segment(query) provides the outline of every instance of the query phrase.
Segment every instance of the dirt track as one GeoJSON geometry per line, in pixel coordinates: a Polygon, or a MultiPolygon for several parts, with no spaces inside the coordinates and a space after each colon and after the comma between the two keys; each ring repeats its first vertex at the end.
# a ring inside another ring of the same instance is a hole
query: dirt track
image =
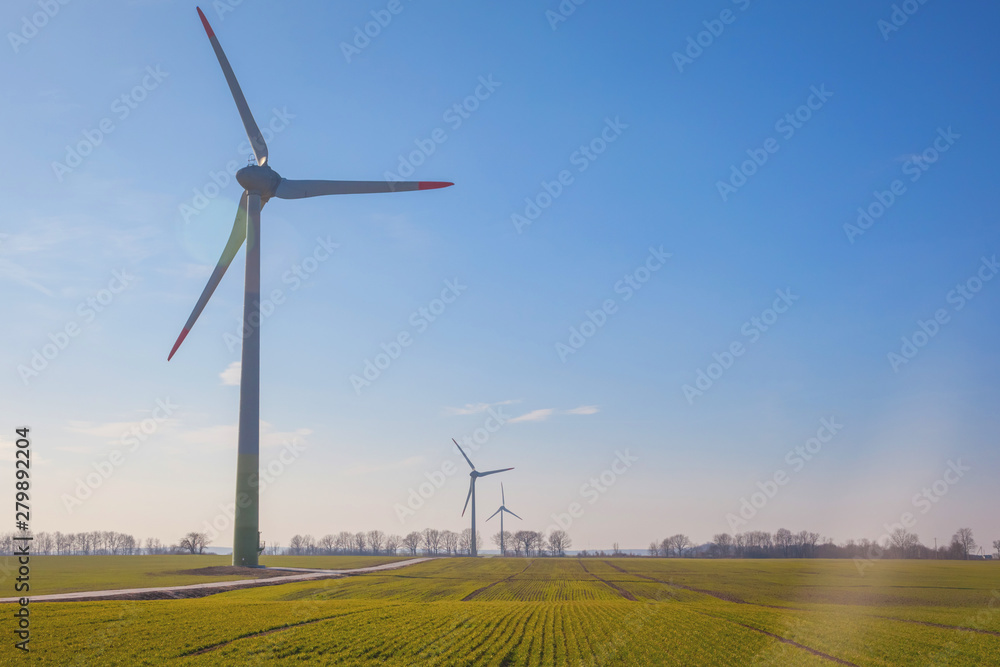
{"type": "MultiPolygon", "coordinates": [[[[254,569],[252,573],[258,578],[163,587],[89,591],[31,596],[31,602],[50,602],[116,600],[149,600],[195,598],[245,588],[274,585],[299,581],[337,578],[359,574],[396,569],[427,561],[433,558],[417,558],[372,567],[344,570],[324,570],[300,568],[266,568],[254,569]],[[283,576],[283,572],[293,573],[283,576]]],[[[224,574],[233,568],[202,568],[191,573],[205,575],[224,574]]],[[[20,598],[0,598],[0,603],[16,603],[20,598]]]]}

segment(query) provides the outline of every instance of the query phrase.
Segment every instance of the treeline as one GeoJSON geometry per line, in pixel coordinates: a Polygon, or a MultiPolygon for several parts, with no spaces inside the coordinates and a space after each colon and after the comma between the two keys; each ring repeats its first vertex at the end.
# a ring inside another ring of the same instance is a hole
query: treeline
{"type": "MultiPolygon", "coordinates": [[[[78,533],[44,532],[34,533],[30,546],[30,553],[38,555],[136,555],[142,552],[141,543],[131,535],[110,531],[92,531],[78,533]]],[[[14,554],[14,536],[23,536],[23,532],[0,534],[0,554],[14,554]]],[[[149,542],[163,549],[158,540],[149,540],[149,542]]]]}
{"type": "MultiPolygon", "coordinates": [[[[707,544],[696,545],[683,533],[649,543],[648,556],[669,558],[742,558],[967,559],[980,558],[983,551],[970,528],[959,528],[948,543],[932,547],[923,544],[917,535],[900,526],[878,541],[866,539],[852,540],[839,544],[810,531],[793,532],[783,528],[775,532],[751,531],[735,534],[719,533],[707,544]]],[[[377,530],[329,534],[317,539],[310,535],[294,535],[286,549],[275,543],[266,545],[265,553],[269,555],[398,555],[459,556],[471,554],[471,529],[458,532],[428,528],[401,536],[377,530]]],[[[208,546],[208,537],[205,533],[190,532],[173,545],[164,545],[157,537],[139,541],[132,535],[110,531],[91,531],[78,533],[40,532],[33,535],[31,553],[37,555],[132,555],[201,554],[208,546]]],[[[504,555],[518,557],[565,556],[573,542],[564,530],[555,530],[547,535],[540,531],[503,531],[504,555]]],[[[15,554],[14,533],[0,534],[0,555],[15,554]]],[[[610,553],[581,551],[579,557],[627,556],[616,543],[610,553]]],[[[1000,559],[999,539],[992,542],[993,558],[1000,559]]],[[[501,549],[501,536],[499,531],[490,537],[497,549],[501,549]]],[[[477,551],[483,548],[483,533],[477,533],[477,551]]]]}
{"type": "MultiPolygon", "coordinates": [[[[421,531],[413,531],[404,536],[386,534],[378,530],[352,533],[345,531],[335,534],[328,534],[318,539],[310,535],[294,535],[286,550],[277,545],[269,545],[265,551],[269,554],[285,553],[291,555],[401,555],[458,556],[471,554],[471,528],[458,532],[428,528],[421,531]]],[[[557,530],[546,536],[542,532],[522,530],[517,532],[504,531],[503,541],[507,555],[522,556],[565,555],[566,550],[571,547],[571,540],[564,531],[557,530]]],[[[501,536],[498,531],[490,538],[497,548],[501,548],[501,536]]],[[[481,551],[483,544],[482,533],[476,532],[476,549],[481,551]]]]}
{"type": "MultiPolygon", "coordinates": [[[[660,557],[744,558],[840,558],[963,559],[978,558],[978,545],[970,528],[961,528],[953,535],[949,544],[938,545],[936,549],[922,544],[917,535],[902,527],[898,527],[877,541],[868,539],[850,540],[838,545],[828,538],[823,538],[817,533],[807,531],[793,532],[783,528],[772,534],[765,531],[749,531],[732,535],[726,533],[716,534],[708,544],[695,546],[686,535],[678,534],[650,544],[648,550],[649,556],[660,557]]],[[[1000,558],[1000,540],[993,540],[992,547],[996,558],[1000,558]]]]}
{"type": "MultiPolygon", "coordinates": [[[[266,555],[403,555],[458,556],[471,554],[471,528],[458,532],[428,528],[401,536],[376,530],[352,533],[347,531],[315,538],[311,535],[294,535],[286,549],[276,543],[266,544],[266,555]]],[[[110,531],[91,531],[82,533],[40,532],[34,534],[30,549],[32,555],[134,555],[203,554],[208,547],[208,534],[191,531],[174,544],[166,545],[156,538],[138,540],[132,535],[110,531]]],[[[542,532],[523,530],[515,532],[505,531],[503,542],[508,556],[564,556],[572,543],[565,531],[557,530],[547,536],[542,532]]],[[[13,538],[21,533],[0,534],[0,555],[14,555],[15,544],[13,538]]],[[[483,534],[476,532],[476,550],[483,548],[483,534]]],[[[499,550],[501,537],[499,531],[490,538],[499,550]]]]}

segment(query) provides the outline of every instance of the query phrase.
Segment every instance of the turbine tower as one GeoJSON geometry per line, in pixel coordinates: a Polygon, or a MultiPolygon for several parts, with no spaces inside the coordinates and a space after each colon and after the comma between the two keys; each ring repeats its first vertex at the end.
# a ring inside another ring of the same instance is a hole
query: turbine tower
{"type": "Polygon", "coordinates": [[[505,537],[503,523],[503,514],[506,512],[522,521],[523,519],[505,507],[505,499],[503,486],[501,482],[502,503],[497,511],[486,520],[488,521],[498,514],[500,514],[501,556],[505,556],[505,537]]]}
{"type": "Polygon", "coordinates": [[[257,567],[259,551],[259,498],[258,479],[259,467],[260,307],[260,270],[261,208],[270,198],[295,199],[326,195],[399,192],[442,188],[453,184],[445,182],[404,182],[291,180],[280,177],[268,164],[268,149],[229,63],[202,10],[198,8],[198,12],[236,105],[257,162],[238,171],[235,179],[244,189],[229,240],[206,286],[168,356],[169,362],[187,336],[245,240],[247,244],[246,261],[241,372],[233,565],[257,567]]]}
{"type": "Polygon", "coordinates": [[[495,470],[479,473],[469,458],[458,444],[453,438],[454,443],[470,466],[471,470],[470,475],[470,486],[462,516],[468,508],[470,499],[472,503],[471,524],[471,556],[475,557],[478,555],[477,551],[475,510],[476,506],[475,497],[475,483],[478,478],[514,469],[508,468],[495,470]]]}

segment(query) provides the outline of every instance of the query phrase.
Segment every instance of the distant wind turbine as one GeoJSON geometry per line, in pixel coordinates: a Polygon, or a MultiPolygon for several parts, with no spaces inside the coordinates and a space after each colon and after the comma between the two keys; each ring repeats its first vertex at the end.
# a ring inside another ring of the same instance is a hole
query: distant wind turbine
{"type": "Polygon", "coordinates": [[[502,503],[497,511],[486,520],[488,521],[498,514],[500,514],[500,528],[501,542],[500,546],[501,552],[501,556],[505,556],[505,538],[503,522],[503,514],[506,512],[522,521],[523,519],[505,507],[505,499],[503,486],[501,482],[502,503]]]}
{"type": "Polygon", "coordinates": [[[470,499],[472,503],[471,524],[471,556],[475,557],[478,555],[477,551],[475,509],[476,508],[475,493],[475,483],[478,478],[514,469],[512,467],[484,472],[477,471],[474,465],[469,458],[458,444],[453,438],[454,443],[470,466],[471,470],[470,475],[470,486],[462,516],[468,508],[470,499]]]}
{"type": "MultiPolygon", "coordinates": [[[[244,188],[229,240],[208,282],[168,356],[168,361],[174,356],[208,302],[229,266],[246,240],[247,244],[244,301],[244,319],[240,389],[236,505],[234,525],[233,565],[257,567],[259,551],[259,477],[260,309],[260,267],[261,209],[270,198],[297,199],[326,195],[399,192],[434,189],[450,186],[450,182],[412,182],[293,180],[282,178],[269,164],[267,145],[220,44],[202,10],[198,7],[198,13],[236,105],[254,155],[254,163],[236,172],[236,181],[244,188]]],[[[252,48],[261,48],[259,39],[252,48]]]]}

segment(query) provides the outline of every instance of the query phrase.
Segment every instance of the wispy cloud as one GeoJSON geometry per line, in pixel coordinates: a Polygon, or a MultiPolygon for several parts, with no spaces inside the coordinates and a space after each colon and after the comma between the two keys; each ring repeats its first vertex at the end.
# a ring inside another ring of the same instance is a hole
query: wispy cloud
{"type": "Polygon", "coordinates": [[[240,386],[241,370],[241,361],[234,361],[225,370],[221,372],[219,376],[224,386],[240,386]]]}
{"type": "Polygon", "coordinates": [[[553,408],[535,410],[515,418],[509,420],[509,423],[534,422],[547,420],[555,411],[553,408]]]}
{"type": "Polygon", "coordinates": [[[555,415],[592,415],[599,412],[599,406],[581,406],[567,410],[557,410],[553,408],[537,409],[509,420],[509,423],[532,422],[537,422],[544,421],[555,415]]]}
{"type": "Polygon", "coordinates": [[[52,296],[55,294],[51,290],[29,277],[29,272],[23,267],[6,259],[0,258],[0,276],[22,285],[36,290],[47,296],[52,296]]]}
{"type": "Polygon", "coordinates": [[[453,416],[458,415],[472,415],[486,412],[489,408],[494,407],[519,403],[520,398],[492,403],[481,403],[467,404],[461,408],[445,407],[445,414],[453,416]]]}

